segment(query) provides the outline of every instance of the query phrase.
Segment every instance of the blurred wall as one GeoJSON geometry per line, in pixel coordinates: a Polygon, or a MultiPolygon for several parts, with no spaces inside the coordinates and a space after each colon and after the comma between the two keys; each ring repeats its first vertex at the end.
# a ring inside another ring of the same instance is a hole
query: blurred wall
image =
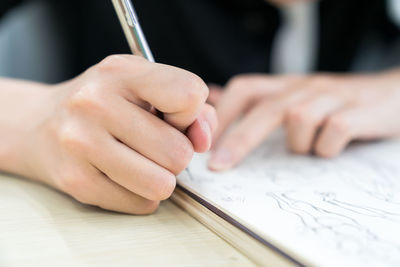
{"type": "Polygon", "coordinates": [[[65,45],[62,38],[63,34],[57,25],[57,18],[54,17],[50,7],[43,1],[30,1],[17,7],[8,12],[0,21],[0,76],[33,80],[50,83],[58,82],[64,79],[68,63],[65,45]]]}

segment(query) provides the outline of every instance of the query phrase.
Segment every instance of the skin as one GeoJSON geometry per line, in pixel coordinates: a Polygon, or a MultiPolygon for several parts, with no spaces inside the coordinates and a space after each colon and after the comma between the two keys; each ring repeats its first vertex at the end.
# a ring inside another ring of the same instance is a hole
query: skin
{"type": "Polygon", "coordinates": [[[174,67],[150,63],[140,58],[126,55],[110,56],[75,79],[57,85],[50,85],[0,78],[0,138],[2,142],[0,149],[0,171],[20,175],[49,185],[69,195],[83,203],[115,211],[134,214],[147,214],[156,210],[160,201],[169,197],[174,189],[176,181],[175,177],[188,165],[194,152],[205,152],[210,148],[212,136],[217,127],[215,110],[205,102],[208,95],[208,89],[202,80],[194,74],[174,67]],[[157,110],[163,113],[163,119],[159,117],[157,110]]]}
{"type": "MultiPolygon", "coordinates": [[[[288,148],[294,153],[303,154],[313,154],[327,158],[338,156],[352,140],[370,140],[400,136],[400,122],[395,116],[400,110],[400,89],[396,86],[400,78],[400,69],[383,73],[364,75],[347,75],[317,74],[300,77],[293,76],[241,75],[233,78],[225,87],[224,94],[219,86],[213,85],[208,101],[215,106],[220,125],[213,137],[214,142],[212,154],[208,164],[210,169],[216,171],[223,171],[234,167],[271,134],[276,128],[284,127],[286,131],[288,148]]],[[[281,7],[301,2],[310,2],[315,0],[266,0],[272,4],[281,7]]]]}
{"type": "Polygon", "coordinates": [[[380,73],[349,75],[319,74],[304,76],[291,76],[243,75],[235,77],[226,85],[223,93],[215,85],[211,91],[209,101],[215,105],[220,126],[214,135],[214,147],[209,163],[209,168],[216,171],[221,171],[229,169],[237,165],[249,153],[261,143],[277,128],[284,127],[287,135],[287,144],[290,150],[296,153],[303,154],[313,153],[319,156],[328,158],[338,156],[352,140],[370,140],[400,136],[400,121],[397,116],[400,112],[400,70],[394,70],[380,73]]]}
{"type": "MultiPolygon", "coordinates": [[[[213,149],[209,164],[210,169],[220,171],[234,167],[275,129],[281,127],[286,129],[288,146],[293,152],[303,154],[313,153],[323,157],[337,156],[353,140],[369,140],[400,135],[400,121],[397,117],[400,111],[400,70],[366,75],[346,75],[318,74],[306,76],[271,76],[259,74],[241,75],[233,78],[225,87],[223,93],[220,87],[213,85],[208,100],[216,109],[205,103],[208,95],[208,88],[200,78],[189,72],[169,66],[151,63],[135,56],[121,55],[107,58],[78,77],[62,84],[48,85],[0,78],[0,170],[19,175],[47,184],[70,195],[82,203],[98,206],[105,209],[134,214],[147,214],[156,210],[160,201],[169,197],[174,189],[177,175],[188,165],[194,152],[206,152],[210,147],[213,138],[213,149]],[[161,120],[155,109],[163,113],[161,120]],[[221,125],[217,130],[217,116],[221,125]]],[[[270,0],[273,4],[280,5],[291,4],[300,0],[270,0]]]]}
{"type": "Polygon", "coordinates": [[[109,57],[76,78],[61,84],[49,85],[12,80],[0,79],[0,151],[0,170],[24,176],[47,184],[70,195],[82,203],[98,206],[105,209],[134,214],[147,214],[156,210],[160,201],[169,197],[174,190],[176,181],[175,175],[179,174],[189,163],[194,152],[204,152],[210,147],[212,134],[216,127],[215,110],[210,106],[205,104],[208,94],[208,88],[198,76],[184,70],[165,65],[151,63],[141,58],[127,55],[109,57]],[[154,108],[163,113],[163,120],[155,115],[154,108]]]}

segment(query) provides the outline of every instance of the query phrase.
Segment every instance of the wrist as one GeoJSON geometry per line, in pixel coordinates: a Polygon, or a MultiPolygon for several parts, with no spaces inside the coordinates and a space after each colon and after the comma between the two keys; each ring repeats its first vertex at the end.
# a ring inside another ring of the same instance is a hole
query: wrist
{"type": "Polygon", "coordinates": [[[0,80],[0,170],[15,174],[33,178],[28,162],[35,156],[29,143],[35,134],[35,130],[40,123],[46,111],[46,107],[50,104],[48,100],[51,92],[48,85],[31,82],[25,82],[13,80],[0,80]]]}

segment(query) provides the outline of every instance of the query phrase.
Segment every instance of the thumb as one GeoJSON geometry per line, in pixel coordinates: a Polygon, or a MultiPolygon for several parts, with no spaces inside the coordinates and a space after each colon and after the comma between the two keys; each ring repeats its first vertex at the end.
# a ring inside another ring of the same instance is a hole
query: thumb
{"type": "Polygon", "coordinates": [[[217,127],[217,118],[215,110],[212,106],[206,104],[203,108],[200,114],[194,122],[189,127],[186,133],[187,137],[189,138],[193,145],[194,151],[200,153],[208,151],[210,149],[212,141],[212,136],[215,131],[217,127]]]}

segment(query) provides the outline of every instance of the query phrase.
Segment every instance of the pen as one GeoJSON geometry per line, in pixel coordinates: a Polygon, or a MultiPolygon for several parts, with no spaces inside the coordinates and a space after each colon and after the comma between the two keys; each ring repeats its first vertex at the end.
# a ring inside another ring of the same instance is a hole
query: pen
{"type": "MultiPolygon", "coordinates": [[[[139,22],[133,5],[130,0],[112,0],[115,9],[119,19],[125,35],[131,50],[134,55],[142,56],[151,62],[155,62],[154,58],[150,49],[139,22]]],[[[163,117],[162,113],[156,109],[154,110],[158,117],[162,119],[163,117]]],[[[191,178],[191,175],[187,167],[185,169],[191,178]]]]}
{"type": "MultiPolygon", "coordinates": [[[[151,62],[155,62],[154,58],[151,51],[141,27],[138,19],[133,5],[130,0],[112,0],[115,10],[117,14],[122,27],[126,38],[130,47],[131,51],[134,55],[141,56],[145,58],[151,62]]],[[[163,117],[162,113],[153,107],[151,109],[159,118],[163,117]]]]}
{"type": "Polygon", "coordinates": [[[154,58],[145,37],[139,22],[133,5],[130,0],[112,0],[115,9],[124,32],[126,38],[130,47],[131,51],[134,55],[141,56],[145,58],[151,62],[155,62],[154,58]]]}

